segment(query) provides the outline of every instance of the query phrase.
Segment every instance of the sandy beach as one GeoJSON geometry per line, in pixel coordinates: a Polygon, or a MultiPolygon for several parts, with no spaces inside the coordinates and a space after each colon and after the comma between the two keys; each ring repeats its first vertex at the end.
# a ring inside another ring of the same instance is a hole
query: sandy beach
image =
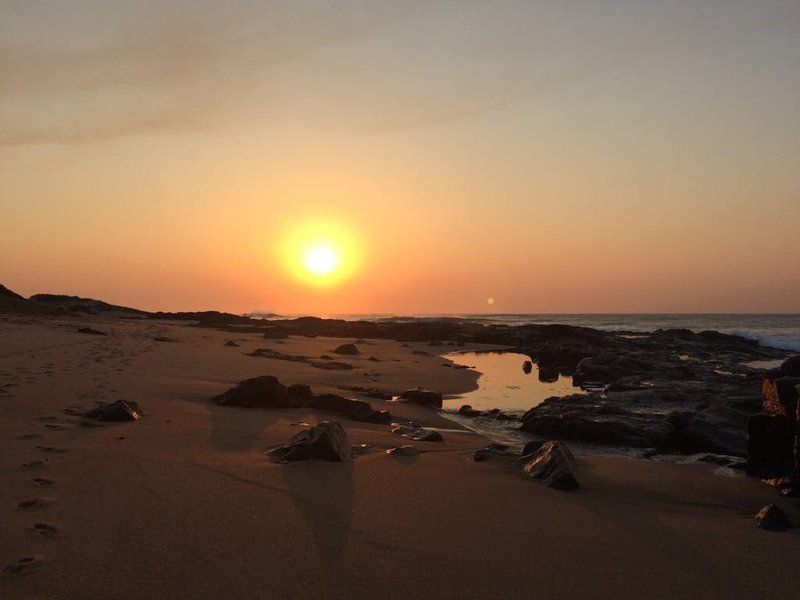
{"type": "Polygon", "coordinates": [[[488,441],[424,407],[372,399],[375,408],[443,430],[444,442],[416,442],[420,455],[407,458],[388,457],[382,451],[405,442],[386,425],[361,423],[315,409],[250,409],[216,406],[209,399],[250,376],[275,375],[285,383],[305,383],[316,392],[339,392],[342,385],[360,385],[389,390],[422,385],[451,395],[475,389],[477,372],[441,367],[442,358],[411,353],[419,344],[366,339],[360,357],[346,357],[355,369],[335,372],[296,362],[247,356],[255,348],[271,347],[285,354],[322,355],[350,339],[292,337],[281,341],[149,320],[4,316],[0,322],[0,499],[2,529],[0,598],[453,598],[640,598],[752,598],[793,595],[797,588],[796,559],[800,545],[797,531],[779,534],[757,530],[752,515],[764,505],[775,501],[796,517],[793,500],[775,499],[775,490],[754,479],[716,475],[710,467],[669,465],[606,455],[578,458],[582,489],[567,494],[527,481],[503,462],[473,462],[472,453],[488,441]],[[316,462],[283,465],[270,462],[264,452],[286,441],[306,425],[333,419],[345,427],[351,443],[370,445],[348,465],[316,462]],[[77,414],[117,398],[138,402],[146,415],[137,422],[86,428],[77,414]],[[104,336],[77,333],[85,325],[108,333],[104,336]]]}

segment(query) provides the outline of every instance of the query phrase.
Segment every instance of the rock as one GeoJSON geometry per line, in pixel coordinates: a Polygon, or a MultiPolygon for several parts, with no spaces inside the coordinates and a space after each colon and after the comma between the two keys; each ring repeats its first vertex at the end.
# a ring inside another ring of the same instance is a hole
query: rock
{"type": "Polygon", "coordinates": [[[780,367],[780,371],[783,376],[790,377],[800,377],[800,355],[796,355],[787,359],[782,363],[780,367]]]}
{"type": "Polygon", "coordinates": [[[154,341],[164,343],[177,343],[178,340],[165,336],[157,336],[153,338],[154,341]]]}
{"type": "Polygon", "coordinates": [[[315,459],[333,462],[349,462],[352,458],[350,444],[345,430],[336,421],[323,421],[317,425],[296,434],[287,444],[274,449],[269,452],[270,458],[275,462],[282,462],[315,459]]]}
{"type": "Polygon", "coordinates": [[[107,333],[87,326],[86,327],[82,327],[78,329],[78,333],[93,335],[107,335],[107,333]]]}
{"type": "Polygon", "coordinates": [[[781,508],[774,504],[769,504],[761,509],[755,516],[756,524],[759,529],[774,531],[786,531],[791,525],[786,514],[781,508]]]}
{"type": "Polygon", "coordinates": [[[421,350],[414,350],[413,349],[412,354],[422,356],[432,356],[432,354],[428,352],[421,350]]]}
{"type": "Polygon", "coordinates": [[[228,340],[224,345],[228,347],[239,347],[239,345],[236,341],[232,340],[228,340]]]}
{"type": "Polygon", "coordinates": [[[552,383],[558,381],[559,377],[559,371],[555,369],[544,367],[540,365],[538,373],[538,380],[545,383],[552,383]]]}
{"type": "Polygon", "coordinates": [[[440,392],[419,388],[406,390],[400,394],[399,399],[403,401],[415,403],[424,406],[430,406],[438,408],[442,408],[442,394],[440,392]]]}
{"type": "Polygon", "coordinates": [[[763,408],[765,412],[786,416],[790,418],[796,418],[797,413],[798,395],[797,385],[800,385],[800,378],[796,377],[782,377],[777,379],[765,379],[762,386],[763,400],[763,408]]]}
{"type": "Polygon", "coordinates": [[[526,443],[523,448],[521,455],[524,456],[534,453],[540,449],[545,442],[544,440],[533,440],[526,443]]]}
{"type": "Polygon", "coordinates": [[[313,367],[319,369],[330,370],[351,370],[354,368],[351,364],[335,361],[312,361],[308,363],[313,367]]]}
{"type": "Polygon", "coordinates": [[[747,470],[748,475],[762,478],[779,477],[788,473],[793,469],[792,450],[796,427],[794,423],[784,416],[765,413],[760,413],[749,417],[747,425],[747,447],[748,451],[747,470]]]}
{"type": "Polygon", "coordinates": [[[235,406],[249,408],[285,408],[299,406],[289,394],[287,389],[275,376],[261,376],[242,381],[237,386],[218,396],[214,397],[212,401],[221,406],[235,406]]]}
{"type": "Polygon", "coordinates": [[[480,410],[473,409],[471,405],[465,404],[460,407],[457,411],[457,414],[468,417],[474,417],[478,416],[482,414],[480,410]]]}
{"type": "Polygon", "coordinates": [[[747,456],[747,445],[746,432],[748,415],[741,411],[723,406],[716,406],[696,413],[680,431],[677,444],[679,449],[686,454],[692,454],[704,452],[742,457],[747,456]]]}
{"type": "Polygon", "coordinates": [[[360,355],[360,351],[356,345],[351,343],[343,344],[337,347],[333,352],[337,354],[344,355],[349,355],[351,356],[360,355]]]}
{"type": "Polygon", "coordinates": [[[414,423],[411,423],[407,425],[397,425],[393,426],[391,431],[402,436],[415,441],[426,441],[430,442],[439,441],[443,441],[442,435],[437,431],[426,429],[414,423]]]}
{"type": "Polygon", "coordinates": [[[531,373],[532,369],[532,361],[528,360],[525,360],[522,366],[523,372],[527,374],[531,373]]]}
{"type": "Polygon", "coordinates": [[[368,361],[373,362],[381,362],[379,361],[381,360],[374,356],[370,356],[368,359],[368,361]]]}
{"type": "Polygon", "coordinates": [[[523,415],[521,429],[530,433],[542,436],[576,440],[608,445],[636,447],[663,447],[671,445],[676,432],[675,426],[667,420],[666,416],[652,411],[635,411],[620,407],[618,402],[595,395],[576,395],[549,398],[523,415]]]}
{"type": "Polygon", "coordinates": [[[318,409],[329,410],[340,413],[353,420],[364,422],[377,423],[391,423],[391,416],[388,411],[375,411],[368,402],[349,399],[343,397],[335,394],[321,394],[316,397],[313,407],[318,409]]]}
{"type": "Polygon", "coordinates": [[[415,446],[411,445],[404,445],[397,447],[391,448],[386,450],[384,454],[391,456],[396,456],[409,457],[416,456],[418,452],[415,446]]]}
{"type": "Polygon", "coordinates": [[[547,441],[534,453],[523,457],[523,471],[529,477],[551,488],[566,491],[577,489],[579,484],[575,476],[575,464],[573,455],[565,445],[558,441],[547,441]]]}
{"type": "Polygon", "coordinates": [[[476,451],[473,456],[473,460],[476,462],[481,462],[497,456],[516,456],[516,454],[508,445],[493,443],[485,447],[476,451]]]}
{"type": "Polygon", "coordinates": [[[114,421],[121,422],[138,420],[143,415],[137,403],[130,401],[119,400],[110,404],[104,404],[84,414],[84,418],[106,421],[114,421]]]}
{"type": "Polygon", "coordinates": [[[295,383],[287,387],[287,392],[291,399],[294,405],[303,407],[310,406],[314,403],[314,396],[309,386],[304,384],[295,383]]]}

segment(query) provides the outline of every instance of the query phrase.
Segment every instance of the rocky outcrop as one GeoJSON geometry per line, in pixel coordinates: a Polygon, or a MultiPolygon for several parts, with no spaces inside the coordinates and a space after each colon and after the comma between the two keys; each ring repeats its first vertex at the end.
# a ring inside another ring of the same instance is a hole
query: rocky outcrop
{"type": "Polygon", "coordinates": [[[796,355],[789,358],[782,363],[779,369],[781,375],[785,377],[800,377],[800,355],[796,355]]]}
{"type": "Polygon", "coordinates": [[[548,487],[565,491],[573,490],[580,487],[575,474],[575,462],[572,453],[562,442],[554,441],[547,441],[536,452],[522,457],[523,471],[528,477],[539,482],[548,487]]]}
{"type": "Polygon", "coordinates": [[[298,433],[286,444],[270,451],[269,456],[275,462],[285,462],[315,459],[332,462],[349,462],[352,458],[351,449],[347,434],[340,424],[334,421],[323,421],[317,425],[298,433]]]}
{"type": "MultiPolygon", "coordinates": [[[[748,422],[748,432],[747,443],[749,451],[747,469],[748,475],[768,478],[781,477],[797,478],[800,473],[800,404],[797,399],[800,394],[800,378],[784,376],[772,379],[765,379],[762,386],[763,396],[763,413],[751,416],[748,422]]],[[[787,370],[793,369],[791,363],[787,370]]]]}
{"type": "Polygon", "coordinates": [[[419,388],[414,388],[402,392],[399,397],[400,401],[416,403],[420,405],[438,408],[442,408],[442,396],[441,392],[419,388]]]}

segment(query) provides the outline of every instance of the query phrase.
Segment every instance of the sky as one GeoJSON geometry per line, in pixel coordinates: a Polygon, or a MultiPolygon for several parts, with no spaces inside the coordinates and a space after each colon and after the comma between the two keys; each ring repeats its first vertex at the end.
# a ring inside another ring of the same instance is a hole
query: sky
{"type": "Polygon", "coordinates": [[[272,311],[287,314],[416,313],[800,312],[800,2],[793,0],[379,1],[277,2],[0,0],[0,283],[22,294],[67,293],[153,310],[272,311]],[[336,276],[318,282],[303,269],[301,253],[320,240],[337,254],[336,276]]]}

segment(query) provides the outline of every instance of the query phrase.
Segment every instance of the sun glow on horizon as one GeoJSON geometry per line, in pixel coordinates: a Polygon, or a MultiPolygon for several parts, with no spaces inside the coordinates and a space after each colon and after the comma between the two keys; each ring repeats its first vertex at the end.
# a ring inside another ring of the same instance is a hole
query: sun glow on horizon
{"type": "Polygon", "coordinates": [[[282,263],[288,275],[305,283],[317,286],[327,286],[339,283],[353,275],[360,267],[360,255],[354,236],[348,228],[333,222],[311,222],[296,228],[285,238],[279,249],[282,263]]]}

